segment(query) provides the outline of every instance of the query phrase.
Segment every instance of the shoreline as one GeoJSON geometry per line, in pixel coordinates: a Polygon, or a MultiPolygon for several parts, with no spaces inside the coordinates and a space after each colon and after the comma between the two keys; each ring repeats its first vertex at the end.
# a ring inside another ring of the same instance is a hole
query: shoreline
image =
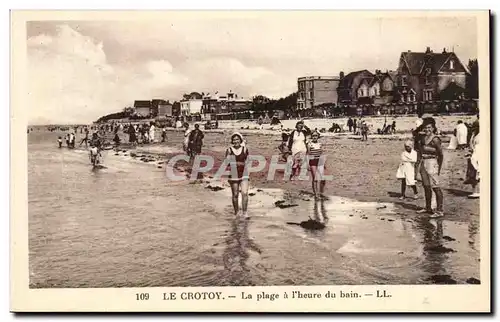
{"type": "MultiPolygon", "coordinates": [[[[361,180],[375,180],[369,185],[375,185],[374,189],[384,189],[384,181],[389,181],[393,191],[385,195],[375,191],[367,194],[372,188],[364,192],[352,185],[346,186],[345,183],[340,185],[337,178],[344,175],[341,168],[332,173],[335,178],[333,182],[327,184],[327,190],[325,194],[354,199],[365,202],[388,202],[402,206],[401,213],[413,217],[417,206],[423,206],[423,197],[416,201],[408,199],[402,202],[396,198],[399,190],[399,185],[396,179],[392,178],[393,169],[390,165],[390,177],[383,176],[379,178],[368,179],[363,172],[357,174],[361,180]]],[[[447,211],[450,215],[449,220],[466,221],[471,210],[474,202],[466,199],[464,195],[468,187],[460,183],[462,167],[457,168],[453,163],[461,160],[464,151],[452,151],[448,150],[445,167],[452,177],[446,178],[442,188],[453,195],[445,198],[456,198],[465,199],[460,201],[455,205],[455,200],[450,200],[451,209],[447,211]],[[465,209],[461,209],[460,203],[467,205],[465,209]]],[[[121,146],[118,153],[113,149],[107,152],[114,156],[125,157],[130,160],[150,165],[156,169],[161,169],[165,170],[168,162],[174,155],[185,154],[180,148],[173,147],[167,143],[155,143],[132,148],[128,146],[121,146]]],[[[267,180],[267,168],[259,173],[255,173],[250,179],[250,189],[280,188],[291,195],[298,196],[305,193],[311,195],[310,188],[310,180],[296,181],[283,180],[281,172],[277,172],[277,179],[271,181],[267,180]]],[[[197,180],[186,179],[186,184],[203,184],[204,188],[216,191],[228,188],[227,179],[223,178],[213,179],[214,175],[223,160],[223,152],[206,147],[203,151],[205,155],[213,157],[215,161],[213,169],[205,173],[197,180]]],[[[183,161],[179,161],[173,169],[174,173],[188,176],[189,170],[189,165],[183,161]]],[[[335,145],[351,146],[354,150],[358,144],[349,139],[339,138],[335,145]]],[[[382,168],[370,170],[379,177],[378,172],[387,171],[387,165],[382,168]]],[[[361,148],[373,145],[369,141],[358,143],[361,148]]],[[[376,139],[373,144],[376,150],[379,144],[376,139]]],[[[384,153],[378,153],[382,158],[386,159],[384,153]]],[[[403,138],[395,138],[394,141],[399,141],[403,138]]],[[[177,182],[165,181],[175,185],[177,182]]],[[[372,160],[365,160],[370,164],[372,160]]],[[[390,144],[394,146],[395,142],[390,144]]]]}

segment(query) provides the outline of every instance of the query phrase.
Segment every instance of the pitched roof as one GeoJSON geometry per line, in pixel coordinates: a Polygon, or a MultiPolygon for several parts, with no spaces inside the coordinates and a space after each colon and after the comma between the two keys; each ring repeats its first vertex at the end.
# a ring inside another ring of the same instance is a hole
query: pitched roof
{"type": "MultiPolygon", "coordinates": [[[[424,68],[431,68],[431,73],[438,73],[451,56],[457,59],[459,63],[464,67],[453,52],[433,53],[435,52],[402,52],[401,57],[404,63],[407,67],[410,73],[410,74],[417,75],[421,74],[424,70],[424,68]]],[[[459,68],[458,63],[456,68],[459,68]]]]}
{"type": "Polygon", "coordinates": [[[395,81],[398,73],[396,72],[398,71],[390,71],[387,73],[390,78],[394,81],[395,81]]]}
{"type": "Polygon", "coordinates": [[[365,70],[367,69],[363,70],[352,72],[344,76],[340,81],[340,86],[346,88],[350,88],[355,78],[360,74],[364,73],[368,73],[368,76],[364,78],[370,77],[369,78],[373,77],[373,74],[367,70],[365,70]]]}
{"type": "Polygon", "coordinates": [[[135,108],[140,107],[146,107],[150,108],[151,106],[151,101],[147,100],[149,101],[143,100],[137,100],[134,102],[134,106],[135,108]]]}

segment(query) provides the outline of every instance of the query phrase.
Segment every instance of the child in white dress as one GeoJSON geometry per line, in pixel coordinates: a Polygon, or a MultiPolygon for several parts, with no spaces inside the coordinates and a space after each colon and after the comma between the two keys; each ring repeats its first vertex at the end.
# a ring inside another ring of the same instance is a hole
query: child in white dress
{"type": "Polygon", "coordinates": [[[413,148],[413,141],[406,141],[404,145],[404,150],[401,155],[401,162],[397,170],[396,176],[401,182],[401,195],[400,199],[402,200],[406,198],[405,191],[406,193],[406,186],[412,187],[414,194],[414,199],[418,199],[418,194],[416,185],[415,174],[415,164],[417,160],[417,152],[413,148]]]}

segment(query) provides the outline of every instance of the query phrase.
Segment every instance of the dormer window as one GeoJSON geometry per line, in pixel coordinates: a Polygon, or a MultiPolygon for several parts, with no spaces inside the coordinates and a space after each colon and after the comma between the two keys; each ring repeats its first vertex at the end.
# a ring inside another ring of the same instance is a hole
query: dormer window
{"type": "Polygon", "coordinates": [[[406,76],[402,76],[401,81],[401,85],[403,86],[407,86],[407,81],[406,76]]]}
{"type": "Polygon", "coordinates": [[[454,69],[454,61],[452,60],[450,60],[450,69],[454,69]]]}

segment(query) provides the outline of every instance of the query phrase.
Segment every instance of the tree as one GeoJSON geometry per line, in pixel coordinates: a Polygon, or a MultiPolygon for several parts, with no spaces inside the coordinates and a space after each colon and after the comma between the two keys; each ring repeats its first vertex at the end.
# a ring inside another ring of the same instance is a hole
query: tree
{"type": "Polygon", "coordinates": [[[473,59],[468,61],[468,67],[470,74],[467,75],[466,80],[466,94],[468,98],[472,98],[477,99],[479,98],[479,92],[478,67],[478,63],[477,59],[473,59]]]}
{"type": "Polygon", "coordinates": [[[134,110],[132,107],[126,107],[123,109],[123,113],[127,115],[129,115],[133,114],[134,110]]]}

